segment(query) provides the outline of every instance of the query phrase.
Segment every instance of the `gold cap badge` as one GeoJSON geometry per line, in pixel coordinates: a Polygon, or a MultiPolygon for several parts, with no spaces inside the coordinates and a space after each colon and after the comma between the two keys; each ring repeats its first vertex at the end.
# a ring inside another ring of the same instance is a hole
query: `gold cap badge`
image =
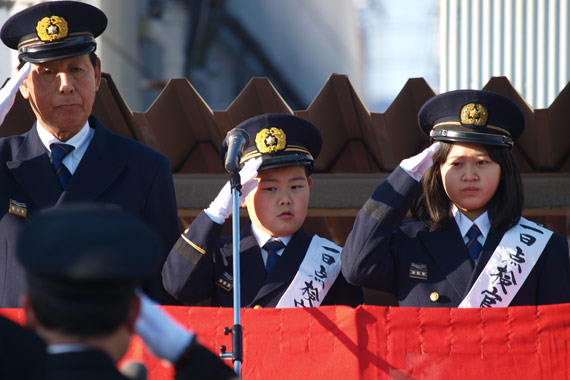
{"type": "Polygon", "coordinates": [[[488,111],[483,105],[474,103],[470,103],[462,107],[461,114],[461,123],[465,125],[470,125],[483,126],[486,124],[488,116],[488,111]]]}
{"type": "Polygon", "coordinates": [[[36,28],[37,33],[40,40],[45,42],[49,42],[61,39],[67,37],[68,33],[68,23],[63,17],[55,16],[45,17],[38,22],[36,28]]]}
{"type": "Polygon", "coordinates": [[[282,129],[274,127],[269,128],[265,128],[256,134],[255,142],[257,148],[259,152],[263,154],[267,153],[271,153],[285,149],[286,145],[286,134],[282,129]]]}

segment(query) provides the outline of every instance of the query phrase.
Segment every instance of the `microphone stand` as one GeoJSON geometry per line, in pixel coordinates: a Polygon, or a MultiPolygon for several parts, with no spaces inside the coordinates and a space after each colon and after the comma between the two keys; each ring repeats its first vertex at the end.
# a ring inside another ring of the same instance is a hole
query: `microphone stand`
{"type": "Polygon", "coordinates": [[[232,191],[232,234],[233,256],[233,300],[234,324],[231,330],[227,327],[224,328],[224,335],[232,333],[232,352],[226,352],[226,346],[219,347],[221,351],[220,356],[223,360],[231,358],[234,364],[234,369],[238,377],[241,377],[241,367],[243,352],[242,339],[243,341],[242,329],[240,322],[241,295],[240,282],[240,267],[239,244],[240,237],[239,218],[239,199],[241,187],[241,181],[238,168],[230,172],[230,183],[232,191]]]}

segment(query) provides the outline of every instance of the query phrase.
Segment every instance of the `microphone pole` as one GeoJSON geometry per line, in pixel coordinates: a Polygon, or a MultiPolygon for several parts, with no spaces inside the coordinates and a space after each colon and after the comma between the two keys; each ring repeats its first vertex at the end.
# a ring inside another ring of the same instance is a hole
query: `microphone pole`
{"type": "Polygon", "coordinates": [[[239,199],[241,187],[241,179],[239,173],[239,160],[244,147],[249,143],[249,136],[245,130],[239,128],[235,128],[228,132],[226,138],[228,149],[225,160],[225,168],[230,174],[230,182],[232,193],[232,227],[233,267],[233,300],[234,324],[231,330],[227,327],[224,328],[224,335],[232,333],[232,352],[226,352],[226,347],[221,345],[221,350],[220,357],[224,359],[232,359],[236,374],[241,378],[241,364],[243,360],[243,340],[242,327],[240,324],[241,294],[240,283],[240,261],[239,250],[240,238],[239,215],[239,208],[240,204],[239,199]]]}

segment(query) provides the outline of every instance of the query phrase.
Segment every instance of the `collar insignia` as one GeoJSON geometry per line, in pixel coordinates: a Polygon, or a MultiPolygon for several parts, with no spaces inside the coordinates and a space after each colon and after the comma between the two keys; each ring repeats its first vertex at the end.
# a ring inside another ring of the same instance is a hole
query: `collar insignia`
{"type": "Polygon", "coordinates": [[[216,285],[228,292],[232,290],[233,288],[233,279],[231,275],[226,272],[224,272],[221,277],[219,277],[216,281],[216,285]]]}
{"type": "Polygon", "coordinates": [[[409,277],[412,278],[423,280],[427,280],[428,278],[428,269],[426,264],[422,264],[410,263],[409,273],[409,277]]]}
{"type": "Polygon", "coordinates": [[[16,215],[25,218],[27,217],[27,205],[24,203],[15,201],[15,200],[10,199],[9,210],[8,210],[10,214],[16,215]]]}

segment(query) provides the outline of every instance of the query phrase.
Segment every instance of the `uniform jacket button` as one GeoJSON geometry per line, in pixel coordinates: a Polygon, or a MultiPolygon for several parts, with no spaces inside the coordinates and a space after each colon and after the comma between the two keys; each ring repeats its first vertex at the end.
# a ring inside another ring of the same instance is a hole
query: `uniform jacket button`
{"type": "Polygon", "coordinates": [[[253,309],[262,309],[262,306],[258,304],[254,306],[253,305],[253,309]]]}
{"type": "Polygon", "coordinates": [[[429,297],[432,302],[437,302],[439,298],[439,294],[436,292],[432,292],[429,297]]]}

